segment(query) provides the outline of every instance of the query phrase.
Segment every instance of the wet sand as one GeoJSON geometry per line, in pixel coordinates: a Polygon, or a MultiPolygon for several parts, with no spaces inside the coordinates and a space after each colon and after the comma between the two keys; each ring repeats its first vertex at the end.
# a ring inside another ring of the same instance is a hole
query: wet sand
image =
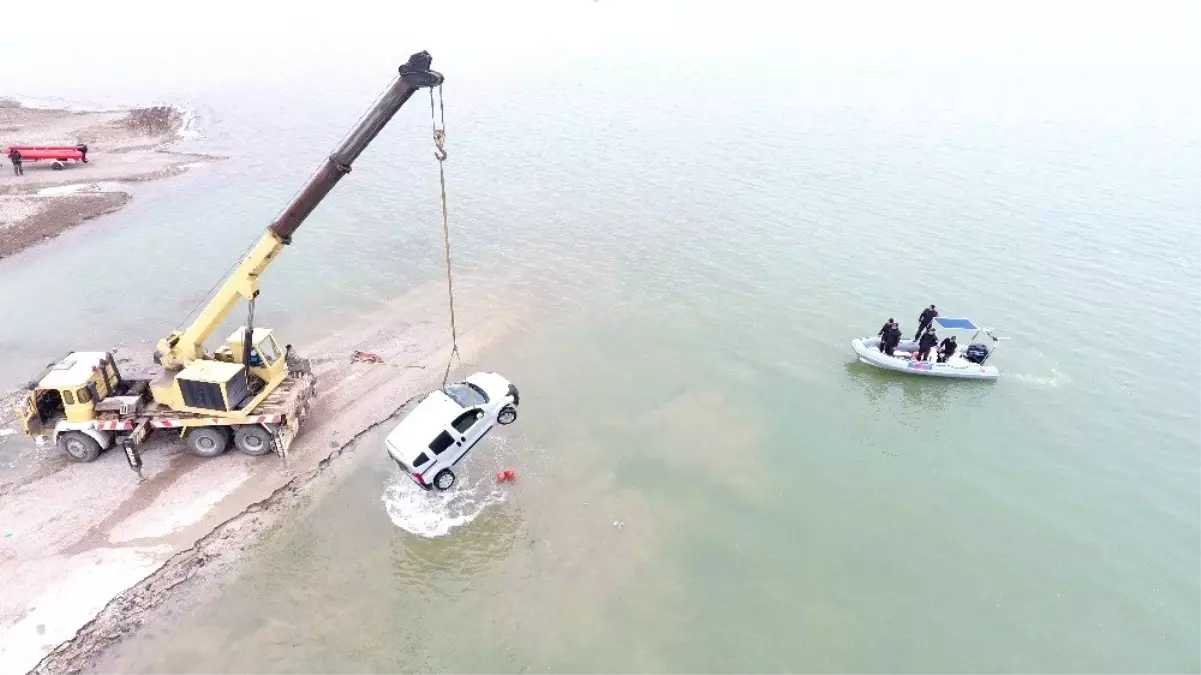
{"type": "Polygon", "coordinates": [[[54,170],[49,161],[24,161],[24,175],[17,177],[7,156],[0,160],[0,260],[94,218],[120,209],[131,197],[119,184],[158,179],[184,172],[190,164],[210,157],[169,152],[163,148],[178,139],[184,123],[183,113],[175,108],[159,107],[87,112],[25,108],[10,100],[0,99],[0,147],[16,144],[88,145],[88,163],[71,161],[61,170],[54,170]]]}
{"type": "MultiPolygon", "coordinates": [[[[0,599],[0,672],[69,672],[90,666],[105,648],[137,627],[144,613],[161,603],[172,588],[212,561],[232,562],[250,534],[268,525],[276,513],[287,510],[310,480],[359,435],[389,418],[407,402],[439,383],[449,353],[444,290],[433,284],[416,289],[391,306],[312,345],[297,345],[302,354],[313,358],[319,393],[311,416],[291,448],[286,468],[276,456],[256,458],[233,453],[207,460],[192,456],[176,441],[161,442],[144,454],[144,482],[139,484],[121,452],[107,452],[91,464],[71,464],[53,448],[38,448],[21,437],[8,436],[4,450],[9,457],[23,454],[32,459],[26,470],[13,472],[0,487],[0,572],[7,590],[0,599]],[[383,364],[350,363],[350,352],[357,348],[381,355],[383,364]]],[[[467,369],[483,348],[516,324],[507,307],[504,316],[484,310],[460,312],[460,351],[467,369]]]]}

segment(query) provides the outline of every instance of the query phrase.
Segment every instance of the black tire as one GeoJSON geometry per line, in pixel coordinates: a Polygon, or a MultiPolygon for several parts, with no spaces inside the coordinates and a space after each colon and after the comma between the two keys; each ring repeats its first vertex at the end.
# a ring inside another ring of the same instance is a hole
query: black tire
{"type": "Polygon", "coordinates": [[[236,448],[244,454],[252,456],[263,456],[273,452],[272,433],[261,425],[247,425],[236,428],[233,439],[236,448]]]}
{"type": "Polygon", "coordinates": [[[515,407],[511,405],[505,405],[499,412],[497,416],[497,422],[502,425],[507,425],[516,421],[517,417],[517,411],[515,407]]]}
{"type": "Polygon", "coordinates": [[[222,427],[201,427],[189,431],[187,437],[188,446],[191,452],[197,456],[209,458],[219,456],[226,451],[229,441],[229,433],[222,427]]]}
{"type": "Polygon", "coordinates": [[[445,491],[450,489],[456,483],[456,475],[449,469],[443,469],[434,477],[433,486],[440,491],[445,491]]]}
{"type": "Polygon", "coordinates": [[[94,461],[101,452],[100,444],[93,438],[79,431],[68,431],[59,435],[57,439],[57,445],[71,460],[82,463],[94,461]]]}

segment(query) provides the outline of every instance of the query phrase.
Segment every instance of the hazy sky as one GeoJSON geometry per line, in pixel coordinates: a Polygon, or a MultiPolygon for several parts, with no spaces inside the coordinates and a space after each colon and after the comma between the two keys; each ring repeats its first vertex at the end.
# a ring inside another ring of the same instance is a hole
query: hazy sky
{"type": "Polygon", "coordinates": [[[0,67],[0,93],[40,96],[111,89],[154,93],[176,89],[197,90],[229,82],[300,78],[319,69],[338,74],[352,64],[401,62],[411,52],[427,49],[434,54],[437,66],[450,72],[491,70],[495,75],[520,77],[520,65],[533,61],[565,63],[572,59],[653,59],[662,54],[676,63],[718,58],[730,63],[772,63],[844,69],[921,68],[933,64],[943,71],[983,69],[1022,77],[1057,72],[1057,83],[1092,77],[1095,90],[1143,88],[1177,93],[1191,107],[1201,98],[1201,2],[1067,2],[1023,0],[990,3],[954,1],[831,2],[732,0],[524,0],[406,2],[359,0],[275,2],[220,0],[183,4],[151,0],[55,0],[51,2],[6,1],[0,24],[5,27],[5,52],[0,67]]]}
{"type": "Polygon", "coordinates": [[[1201,52],[1201,3],[1189,0],[1170,2],[1057,2],[1053,0],[992,2],[831,2],[732,0],[521,0],[461,1],[346,0],[313,2],[264,2],[257,0],[207,0],[197,3],[168,3],[161,0],[61,0],[38,2],[4,2],[5,63],[0,71],[23,71],[66,64],[87,70],[91,61],[108,62],[110,53],[151,57],[143,64],[150,69],[177,62],[222,64],[284,46],[307,45],[313,52],[385,48],[411,51],[414,44],[433,50],[496,49],[591,51],[621,46],[705,47],[732,52],[775,44],[823,50],[935,52],[977,58],[1026,53],[1124,60],[1201,52]],[[57,28],[57,39],[50,43],[39,30],[57,28]]]}

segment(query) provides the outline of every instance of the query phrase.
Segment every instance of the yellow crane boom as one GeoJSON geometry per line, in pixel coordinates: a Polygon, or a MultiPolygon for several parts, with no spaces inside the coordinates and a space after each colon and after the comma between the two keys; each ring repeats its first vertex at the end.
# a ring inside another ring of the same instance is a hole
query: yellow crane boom
{"type": "Polygon", "coordinates": [[[156,357],[164,368],[176,369],[185,367],[194,360],[206,357],[203,343],[228,315],[240,299],[253,300],[258,294],[260,276],[286,245],[290,244],[294,233],[343,176],[350,172],[352,164],[391,119],[418,89],[440,85],[444,79],[442,75],[430,69],[432,58],[426,51],[411,56],[408,62],[400,67],[398,77],[356,127],[327,159],[319,170],[276,221],[270,225],[260,239],[191,324],[183,331],[173,331],[159,342],[156,357]]]}

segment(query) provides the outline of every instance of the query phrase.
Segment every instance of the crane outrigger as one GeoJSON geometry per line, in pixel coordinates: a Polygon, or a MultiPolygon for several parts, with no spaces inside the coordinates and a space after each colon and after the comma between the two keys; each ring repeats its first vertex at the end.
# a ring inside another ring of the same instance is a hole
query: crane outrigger
{"type": "Polygon", "coordinates": [[[293,353],[289,344],[282,351],[271,329],[254,327],[253,316],[261,276],[286,247],[299,227],[351,168],[352,164],[418,89],[440,86],[444,76],[430,69],[432,59],[427,52],[419,52],[400,68],[397,78],[257,242],[192,323],[183,330],[174,330],[158,342],[154,360],[162,369],[152,376],[123,377],[110,352],[73,352],[49,365],[30,386],[27,399],[18,410],[25,435],[43,443],[49,438],[74,461],[90,462],[116,443],[124,448],[131,467],[140,472],[141,458],[138,446],[156,429],[178,430],[194,454],[210,457],[222,454],[231,442],[248,455],[264,455],[274,451],[286,460],[286,453],[308,411],[316,386],[307,362],[293,353]],[[204,343],[242,299],[248,302],[248,320],[213,351],[205,350],[204,343]]]}

